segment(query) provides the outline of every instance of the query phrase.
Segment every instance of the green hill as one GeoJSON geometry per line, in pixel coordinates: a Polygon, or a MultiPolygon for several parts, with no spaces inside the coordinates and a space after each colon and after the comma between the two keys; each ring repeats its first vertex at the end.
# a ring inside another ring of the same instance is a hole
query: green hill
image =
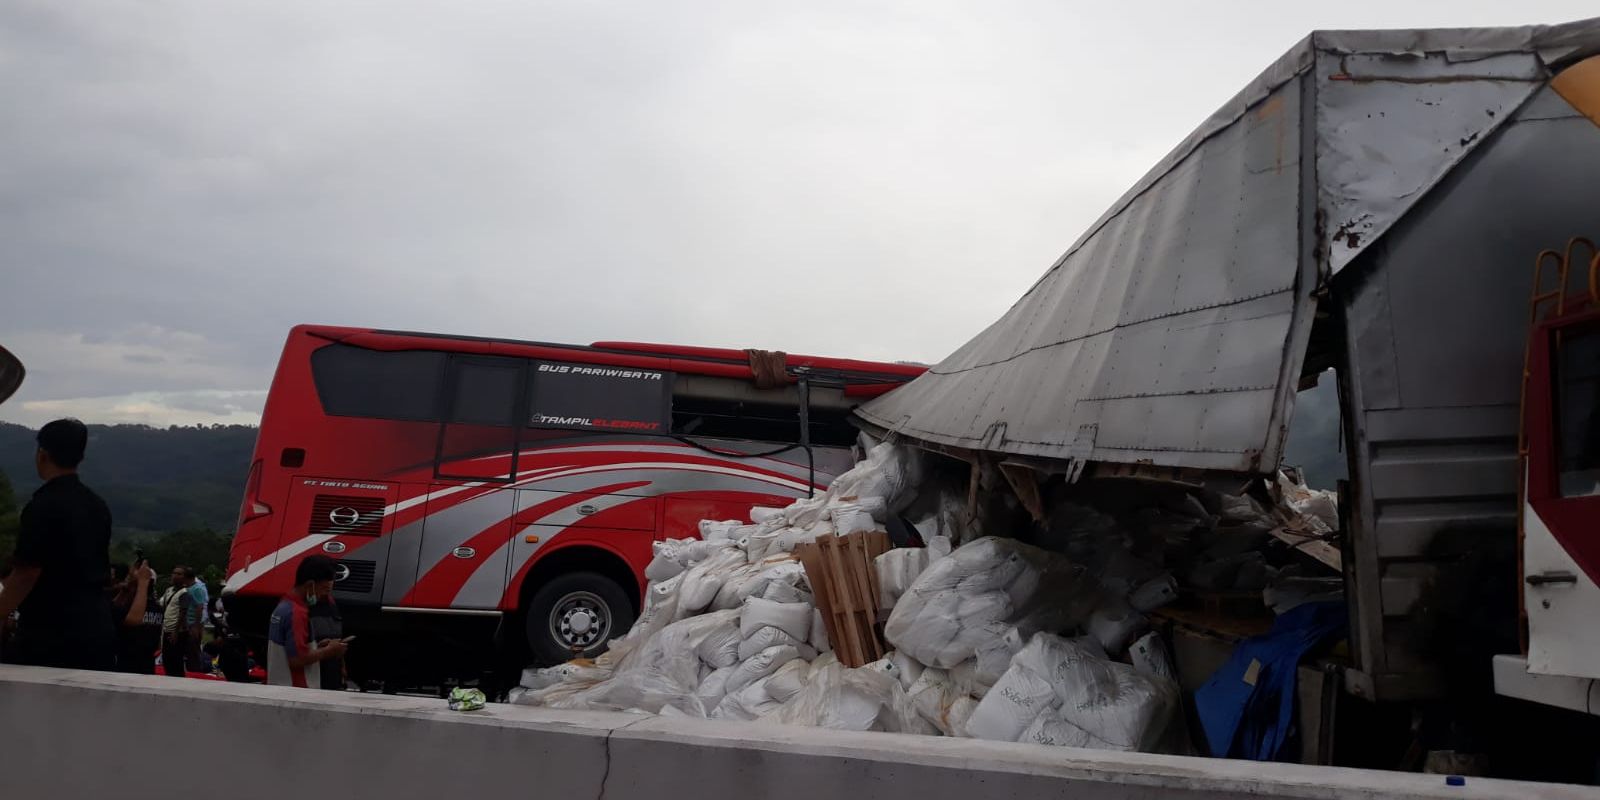
{"type": "MultiPolygon", "coordinates": [[[[91,440],[81,472],[86,482],[107,501],[112,510],[119,537],[167,533],[182,529],[206,529],[231,534],[236,522],[240,499],[257,430],[247,426],[172,427],[164,429],[133,425],[90,425],[91,440]]],[[[19,503],[25,501],[39,484],[33,465],[35,430],[0,422],[0,471],[9,477],[19,503]]]]}

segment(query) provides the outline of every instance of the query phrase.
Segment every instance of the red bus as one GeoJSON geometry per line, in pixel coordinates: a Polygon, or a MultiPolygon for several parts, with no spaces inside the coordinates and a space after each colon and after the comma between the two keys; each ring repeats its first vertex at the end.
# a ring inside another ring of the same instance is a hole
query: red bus
{"type": "Polygon", "coordinates": [[[751,505],[784,505],[825,485],[853,463],[850,409],[919,375],[924,367],[749,351],[610,342],[585,346],[323,326],[299,326],[290,332],[265,405],[224,587],[232,622],[249,636],[262,633],[269,609],[288,588],[299,559],[320,552],[341,561],[335,596],[345,630],[367,640],[352,648],[351,677],[374,678],[372,661],[357,675],[361,654],[414,663],[420,650],[511,652],[546,663],[594,653],[630,627],[638,612],[654,540],[697,536],[699,519],[746,519],[751,505]],[[422,648],[428,635],[451,637],[449,648],[422,648]],[[407,641],[416,649],[409,654],[392,651],[407,641]]]}

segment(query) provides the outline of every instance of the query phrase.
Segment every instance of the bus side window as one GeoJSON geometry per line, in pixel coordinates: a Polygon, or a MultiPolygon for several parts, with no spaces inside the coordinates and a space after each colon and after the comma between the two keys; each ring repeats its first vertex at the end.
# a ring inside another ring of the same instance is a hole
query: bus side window
{"type": "Polygon", "coordinates": [[[1590,326],[1561,332],[1556,360],[1557,448],[1559,487],[1563,497],[1600,496],[1600,327],[1590,326]]]}
{"type": "Polygon", "coordinates": [[[521,360],[489,357],[456,356],[451,359],[446,396],[446,418],[441,426],[435,473],[437,477],[474,480],[507,481],[513,477],[516,467],[516,414],[525,365],[521,360]]]}
{"type": "Polygon", "coordinates": [[[324,410],[328,415],[429,422],[438,420],[439,389],[444,375],[445,354],[437,351],[376,351],[336,343],[318,349],[311,356],[313,380],[324,410]]]}
{"type": "MultiPolygon", "coordinates": [[[[680,376],[673,403],[671,432],[675,435],[779,443],[796,443],[800,440],[798,407],[799,395],[793,386],[775,389],[758,389],[744,381],[698,376],[680,376]]],[[[850,424],[848,407],[837,397],[829,398],[827,389],[813,387],[809,414],[812,445],[827,447],[847,447],[855,441],[856,431],[850,424]]]]}

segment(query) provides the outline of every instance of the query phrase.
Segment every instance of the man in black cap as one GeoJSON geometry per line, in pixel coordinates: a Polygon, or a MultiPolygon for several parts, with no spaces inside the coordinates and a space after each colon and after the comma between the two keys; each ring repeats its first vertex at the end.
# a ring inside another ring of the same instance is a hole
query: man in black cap
{"type": "Polygon", "coordinates": [[[89,436],[86,426],[77,420],[65,419],[48,423],[37,433],[36,470],[44,482],[22,512],[11,577],[0,592],[0,620],[15,610],[19,612],[16,647],[22,663],[43,666],[104,670],[114,669],[116,637],[106,590],[110,572],[108,552],[112,519],[106,504],[80,481],[76,470],[83,458],[89,436]]]}

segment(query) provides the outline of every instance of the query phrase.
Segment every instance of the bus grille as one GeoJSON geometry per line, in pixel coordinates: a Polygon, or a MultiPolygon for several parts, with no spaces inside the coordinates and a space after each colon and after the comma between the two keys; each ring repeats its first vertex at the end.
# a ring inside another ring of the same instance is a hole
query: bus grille
{"type": "Polygon", "coordinates": [[[349,569],[348,575],[335,581],[335,591],[362,594],[371,592],[375,584],[376,570],[376,562],[367,560],[340,560],[339,564],[349,569]]]}
{"type": "Polygon", "coordinates": [[[376,536],[381,534],[385,500],[381,497],[329,495],[318,495],[313,503],[308,528],[309,535],[326,533],[376,536]]]}

